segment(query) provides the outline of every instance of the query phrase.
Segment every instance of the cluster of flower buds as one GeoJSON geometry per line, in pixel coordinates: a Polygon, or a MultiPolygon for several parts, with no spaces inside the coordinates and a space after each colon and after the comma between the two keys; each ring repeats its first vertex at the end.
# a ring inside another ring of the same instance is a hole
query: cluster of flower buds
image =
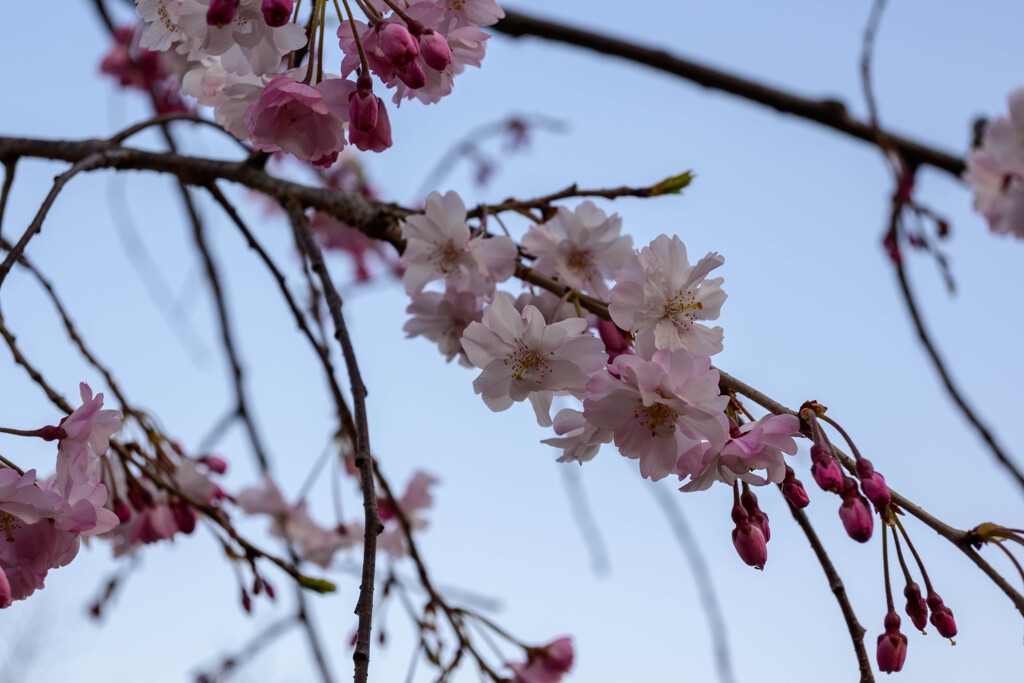
{"type": "Polygon", "coordinates": [[[141,32],[135,26],[122,26],[114,32],[114,44],[102,60],[100,66],[101,72],[117,79],[121,87],[151,93],[155,113],[162,114],[188,112],[192,105],[182,97],[181,87],[182,77],[187,69],[187,60],[175,53],[150,51],[140,45],[141,32]]]}
{"type": "MultiPolygon", "coordinates": [[[[361,150],[382,151],[392,145],[390,121],[383,101],[373,93],[373,74],[387,88],[395,88],[394,103],[410,97],[433,104],[452,91],[454,77],[468,65],[480,67],[488,37],[479,27],[493,24],[505,14],[494,0],[423,1],[411,4],[405,0],[369,0],[358,5],[366,12],[366,22],[343,16],[337,33],[342,53],[339,75],[326,68],[322,35],[329,1],[314,0],[303,28],[292,0],[136,0],[138,14],[147,27],[138,46],[158,52],[173,51],[188,63],[181,88],[201,105],[213,107],[215,120],[235,136],[268,153],[283,152],[319,167],[330,167],[348,142],[361,150]]],[[[140,62],[114,55],[108,68],[134,84],[140,62]]]]}
{"type": "Polygon", "coordinates": [[[1009,115],[996,117],[986,125],[980,147],[969,156],[963,180],[975,190],[974,208],[985,217],[993,231],[998,234],[1011,234],[1019,238],[1024,238],[1024,89],[1018,89],[1009,95],[1009,115]]]}
{"type": "Polygon", "coordinates": [[[739,486],[734,484],[734,503],[731,514],[736,526],[732,533],[733,543],[741,559],[748,565],[763,571],[767,558],[767,543],[771,537],[768,516],[759,508],[756,495],[750,490],[748,485],[744,483],[742,496],[739,492],[739,486]]]}

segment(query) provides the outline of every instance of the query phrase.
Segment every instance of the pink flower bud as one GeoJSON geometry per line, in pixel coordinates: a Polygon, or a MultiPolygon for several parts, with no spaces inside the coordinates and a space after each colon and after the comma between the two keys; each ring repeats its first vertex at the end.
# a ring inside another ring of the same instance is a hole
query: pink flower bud
{"type": "Polygon", "coordinates": [[[397,68],[396,72],[402,82],[408,87],[412,89],[418,89],[422,87],[426,84],[426,78],[425,73],[418,61],[413,61],[408,63],[404,68],[397,68]]]}
{"type": "Polygon", "coordinates": [[[378,122],[378,110],[377,97],[370,91],[365,91],[360,89],[353,92],[349,100],[350,132],[353,128],[361,133],[368,133],[376,127],[378,122]]]}
{"type": "Polygon", "coordinates": [[[279,27],[285,25],[291,17],[294,5],[293,0],[263,0],[261,10],[265,21],[268,26],[275,27],[279,27]]]}
{"type": "Polygon", "coordinates": [[[228,467],[226,460],[218,456],[207,455],[198,458],[198,461],[206,466],[212,473],[224,475],[228,467]]]}
{"type": "Polygon", "coordinates": [[[768,516],[759,508],[756,495],[748,489],[741,496],[741,502],[745,510],[748,512],[751,522],[758,525],[761,530],[766,544],[770,539],[770,530],[768,516]]]}
{"type": "Polygon", "coordinates": [[[206,23],[211,26],[222,27],[233,20],[240,0],[211,0],[206,16],[206,23]]]}
{"type": "Polygon", "coordinates": [[[857,461],[856,466],[857,473],[861,480],[861,486],[864,493],[869,500],[880,510],[884,508],[891,502],[891,495],[883,477],[874,470],[872,464],[866,459],[862,458],[857,461]]]}
{"type": "Polygon", "coordinates": [[[796,479],[795,474],[792,468],[787,465],[785,478],[782,483],[782,491],[787,500],[794,508],[801,509],[809,505],[809,497],[800,480],[796,479]]]}
{"type": "Polygon", "coordinates": [[[879,669],[887,674],[900,671],[905,661],[907,646],[907,637],[899,631],[901,619],[894,611],[889,611],[884,620],[885,632],[878,637],[877,643],[876,658],[879,669]]]}
{"type": "Polygon", "coordinates": [[[767,550],[765,538],[760,526],[749,521],[739,523],[732,533],[733,543],[742,561],[748,565],[763,570],[767,560],[767,550]]]}
{"type": "Polygon", "coordinates": [[[419,45],[406,27],[401,24],[388,22],[379,25],[377,29],[377,35],[380,47],[386,59],[397,69],[402,69],[414,61],[419,54],[419,45]]]}
{"type": "Polygon", "coordinates": [[[916,582],[911,582],[905,587],[904,594],[907,600],[905,609],[908,615],[917,629],[923,631],[927,623],[928,613],[927,604],[921,593],[920,588],[916,582]]]}
{"type": "Polygon", "coordinates": [[[114,501],[114,512],[121,523],[127,522],[131,517],[131,508],[126,504],[124,500],[120,498],[116,498],[114,501]]]}
{"type": "Polygon", "coordinates": [[[871,508],[867,500],[859,493],[855,482],[851,478],[842,495],[843,501],[839,511],[840,517],[848,535],[855,540],[862,543],[870,539],[873,528],[873,516],[871,508]]]}
{"type": "Polygon", "coordinates": [[[439,71],[443,71],[451,62],[452,56],[450,47],[443,36],[432,30],[427,30],[420,37],[419,43],[420,53],[428,66],[433,69],[439,71]]]}
{"type": "Polygon", "coordinates": [[[825,444],[817,443],[811,449],[812,466],[811,470],[812,476],[822,490],[836,492],[840,492],[843,487],[843,476],[838,464],[832,456],[831,450],[825,444]]]}
{"type": "Polygon", "coordinates": [[[957,627],[951,610],[943,604],[941,597],[937,593],[929,592],[927,599],[927,604],[931,612],[930,620],[932,624],[941,635],[946,638],[953,638],[957,633],[957,627]]]}
{"type": "Polygon", "coordinates": [[[632,354],[633,352],[619,328],[613,322],[599,319],[597,325],[597,330],[601,339],[604,343],[609,356],[609,364],[619,355],[626,354],[632,354]]]}
{"type": "Polygon", "coordinates": [[[179,530],[186,534],[191,534],[194,530],[196,526],[197,518],[194,510],[183,501],[175,497],[171,497],[168,503],[172,513],[174,521],[179,530]]]}
{"type": "Polygon", "coordinates": [[[252,604],[250,596],[243,586],[241,589],[241,603],[243,608],[246,613],[252,613],[252,604]]]}

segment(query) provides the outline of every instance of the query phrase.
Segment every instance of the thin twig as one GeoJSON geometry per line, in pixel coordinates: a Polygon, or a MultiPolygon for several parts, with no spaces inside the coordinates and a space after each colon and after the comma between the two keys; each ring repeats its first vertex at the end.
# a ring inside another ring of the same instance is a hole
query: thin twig
{"type": "Polygon", "coordinates": [[[794,518],[805,534],[815,553],[829,582],[830,587],[839,605],[845,619],[855,651],[861,676],[861,683],[872,683],[874,679],[869,658],[865,650],[863,640],[866,631],[859,623],[846,594],[844,585],[806,515],[803,511],[789,504],[787,499],[787,504],[794,518]]]}
{"type": "MultiPolygon", "coordinates": [[[[504,18],[491,28],[514,37],[529,35],[569,44],[625,59],[673,74],[702,86],[723,91],[769,107],[825,126],[858,139],[875,144],[876,138],[871,126],[850,116],[842,102],[831,100],[815,100],[803,97],[719,70],[658,50],[598,33],[586,31],[506,9],[504,18]]],[[[910,139],[886,133],[887,137],[911,166],[928,165],[959,177],[966,168],[963,160],[945,152],[910,139]]]]}
{"type": "Polygon", "coordinates": [[[14,181],[16,166],[16,160],[10,159],[5,159],[2,161],[4,168],[4,180],[2,188],[0,191],[0,235],[2,235],[3,220],[9,197],[10,190],[14,181]]]}
{"type": "Polygon", "coordinates": [[[357,639],[353,655],[356,683],[365,683],[368,676],[370,652],[377,536],[382,526],[378,515],[365,400],[367,390],[362,380],[354,350],[341,309],[342,301],[327,270],[320,247],[316,242],[302,205],[293,199],[286,201],[285,206],[303,251],[320,281],[335,328],[335,337],[341,346],[349,376],[354,405],[354,414],[356,426],[355,463],[359,471],[365,515],[364,555],[360,589],[355,611],[358,617],[357,639]]]}

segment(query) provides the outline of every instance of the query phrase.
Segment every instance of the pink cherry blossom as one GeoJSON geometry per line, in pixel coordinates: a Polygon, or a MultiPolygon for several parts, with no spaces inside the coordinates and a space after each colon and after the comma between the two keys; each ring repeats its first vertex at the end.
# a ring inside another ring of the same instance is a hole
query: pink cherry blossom
{"type": "Polygon", "coordinates": [[[550,643],[541,647],[527,649],[527,661],[523,663],[509,663],[505,665],[515,673],[512,683],[559,683],[565,674],[571,670],[574,658],[572,639],[568,637],[561,637],[550,643]]]}
{"type": "Polygon", "coordinates": [[[575,289],[606,300],[610,294],[605,279],[610,279],[631,254],[632,237],[620,236],[621,220],[617,214],[609,217],[591,201],[585,201],[572,211],[560,206],[555,216],[545,223],[532,226],[522,240],[524,249],[537,258],[533,268],[544,274],[555,277],[575,289]]]}
{"type": "Polygon", "coordinates": [[[105,453],[109,446],[109,438],[121,428],[122,413],[118,410],[103,410],[103,393],[93,396],[91,388],[84,382],[79,385],[83,404],[60,422],[59,426],[65,434],[59,440],[58,453],[73,459],[81,450],[88,449],[90,458],[97,458],[105,453]]]}
{"type": "Polygon", "coordinates": [[[1012,234],[1019,238],[1024,238],[1024,88],[1014,91],[1009,97],[1009,115],[996,117],[986,126],[981,147],[973,152],[968,159],[963,181],[975,189],[974,208],[986,218],[993,232],[1000,234],[1012,234]]]}
{"type": "Polygon", "coordinates": [[[798,449],[793,437],[800,436],[799,418],[794,415],[768,415],[756,421],[746,423],[738,427],[732,424],[730,437],[720,449],[716,449],[709,444],[686,452],[677,460],[676,473],[682,478],[689,474],[692,480],[680,489],[687,492],[705,490],[718,480],[730,486],[738,479],[757,486],[772,483],[782,483],[786,475],[786,466],[782,453],[795,454],[798,449]],[[753,474],[757,470],[766,470],[764,475],[753,474]]]}
{"type": "MultiPolygon", "coordinates": [[[[438,483],[438,479],[429,473],[417,470],[413,475],[397,503],[408,520],[413,531],[420,530],[427,526],[427,521],[421,513],[433,505],[433,497],[430,489],[438,483]]],[[[393,503],[384,497],[378,500],[378,508],[381,520],[386,528],[378,537],[378,546],[393,559],[398,559],[408,554],[407,538],[397,518],[393,503]]]]}
{"type": "Polygon", "coordinates": [[[287,152],[301,161],[308,161],[317,166],[327,167],[333,164],[345,143],[345,123],[348,118],[348,97],[356,85],[340,79],[329,79],[321,82],[314,87],[300,83],[287,76],[281,76],[270,81],[257,100],[253,101],[245,112],[244,119],[256,148],[266,152],[287,152]]]}
{"type": "MultiPolygon", "coordinates": [[[[607,356],[600,341],[586,331],[586,321],[578,318],[547,324],[539,310],[528,304],[521,313],[514,307],[511,295],[498,291],[492,304],[484,309],[482,322],[468,325],[461,341],[469,360],[482,371],[472,386],[491,410],[500,411],[539,392],[566,391],[581,395],[590,376],[605,365],[607,356]]],[[[538,419],[543,426],[550,425],[550,418],[538,410],[538,419]]],[[[540,404],[550,405],[550,396],[540,404]]]]}
{"type": "Polygon", "coordinates": [[[684,348],[697,355],[711,355],[721,351],[723,334],[721,327],[709,328],[696,321],[717,319],[727,295],[721,289],[722,278],[706,279],[707,274],[724,263],[724,259],[716,253],[709,253],[692,267],[688,261],[686,247],[679,238],[660,235],[652,243],[630,258],[620,273],[611,294],[609,313],[618,327],[634,333],[637,353],[649,358],[655,349],[684,348]]]}
{"type": "Polygon", "coordinates": [[[473,367],[463,348],[461,340],[467,326],[473,322],[479,322],[482,317],[482,303],[479,297],[469,292],[420,292],[413,295],[407,311],[412,317],[403,327],[407,337],[423,336],[436,344],[448,362],[457,356],[461,365],[468,367],[473,367]]]}
{"type": "Polygon", "coordinates": [[[481,235],[472,236],[466,220],[466,210],[461,198],[454,192],[450,191],[444,195],[434,192],[427,196],[425,214],[408,216],[402,223],[402,234],[407,244],[403,257],[406,268],[403,280],[407,294],[419,293],[429,281],[443,279],[448,289],[461,292],[471,292],[480,296],[490,296],[494,291],[495,284],[511,277],[515,270],[517,251],[516,245],[510,238],[503,236],[485,237],[481,235]]]}
{"type": "Polygon", "coordinates": [[[557,462],[576,462],[581,464],[594,458],[602,445],[612,441],[613,432],[602,430],[587,422],[582,412],[569,408],[558,411],[553,421],[553,430],[560,436],[542,440],[543,443],[563,450],[563,454],[557,458],[557,462]]]}
{"type": "Polygon", "coordinates": [[[607,371],[597,373],[587,385],[583,411],[587,422],[601,429],[614,432],[615,444],[624,456],[638,460],[642,477],[658,480],[673,472],[680,456],[708,440],[713,448],[722,449],[728,433],[726,417],[723,411],[730,398],[719,394],[717,370],[712,369],[709,356],[695,356],[685,349],[658,350],[649,361],[637,356],[619,355],[607,371]]]}

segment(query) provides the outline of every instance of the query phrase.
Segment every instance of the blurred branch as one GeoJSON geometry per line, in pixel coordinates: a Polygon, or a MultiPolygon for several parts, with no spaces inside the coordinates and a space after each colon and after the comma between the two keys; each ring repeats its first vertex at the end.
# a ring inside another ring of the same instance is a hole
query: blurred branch
{"type": "MultiPolygon", "coordinates": [[[[708,88],[719,90],[822,125],[860,140],[875,144],[877,139],[871,126],[850,116],[842,102],[830,99],[813,100],[717,69],[652,48],[524,14],[506,9],[504,18],[491,28],[514,37],[532,36],[585,48],[593,51],[618,57],[663,71],[708,88]]],[[[963,160],[945,152],[907,138],[886,133],[889,140],[911,166],[928,165],[959,178],[965,167],[963,160]]]]}

